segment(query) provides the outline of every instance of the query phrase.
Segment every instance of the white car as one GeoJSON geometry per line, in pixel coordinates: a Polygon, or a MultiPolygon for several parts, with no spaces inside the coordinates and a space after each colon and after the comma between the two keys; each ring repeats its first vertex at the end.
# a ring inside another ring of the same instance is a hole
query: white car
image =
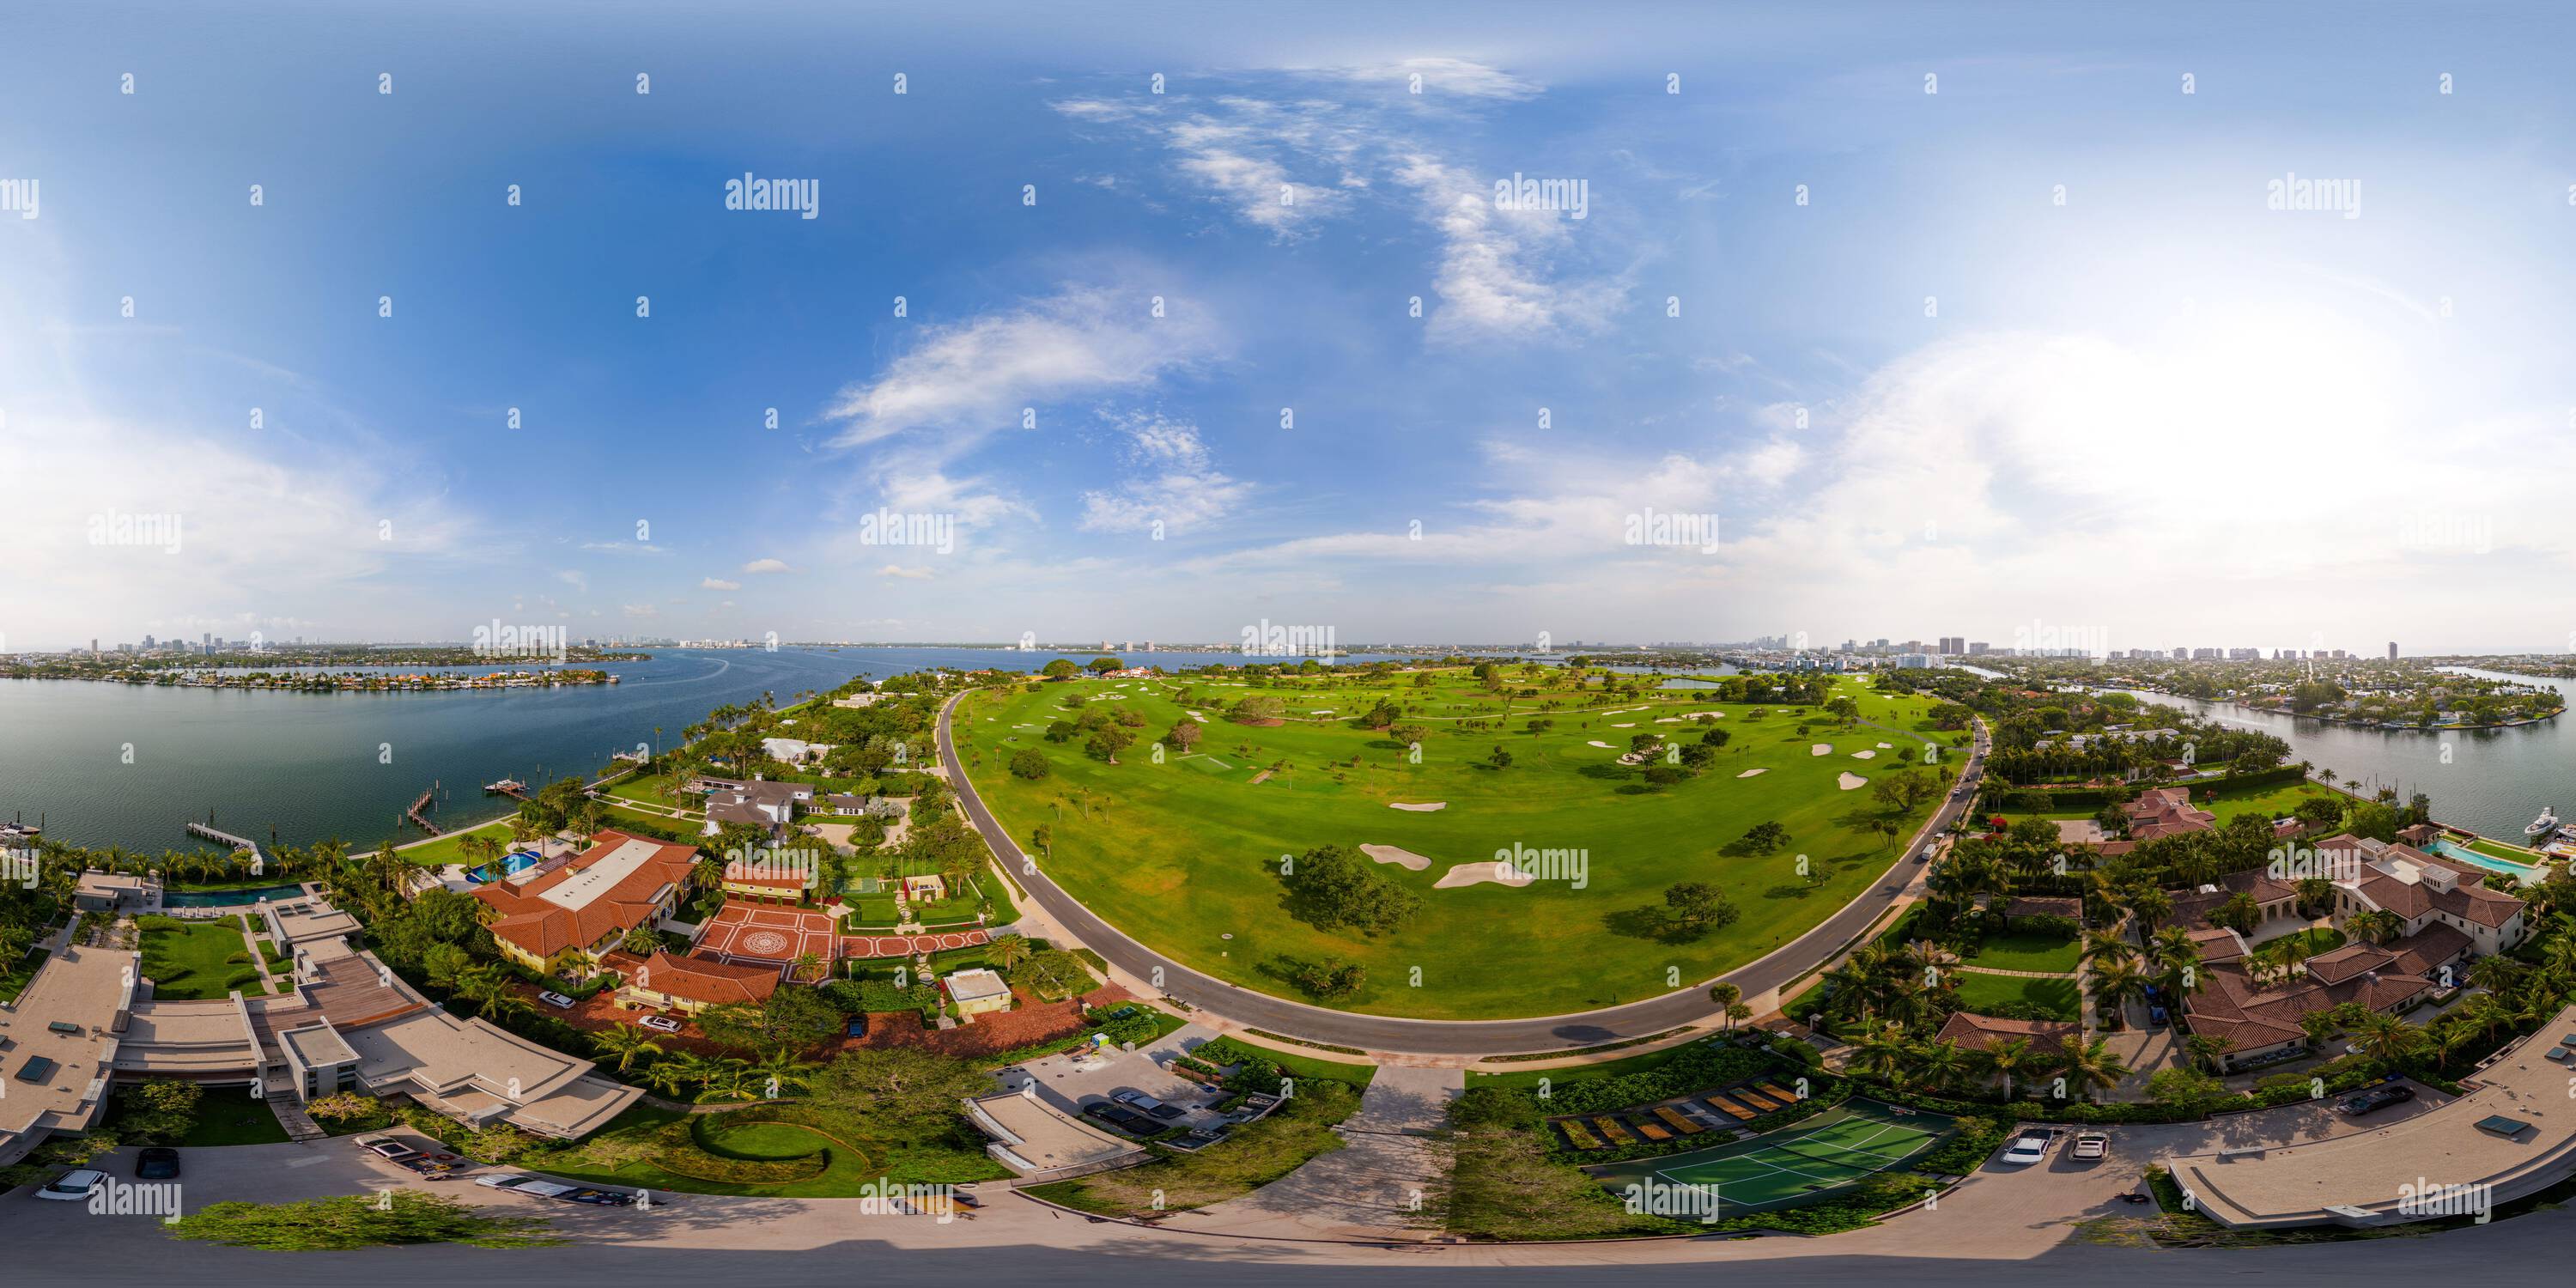
{"type": "Polygon", "coordinates": [[[671,1034],[678,1034],[683,1026],[677,1021],[663,1015],[647,1015],[639,1018],[636,1022],[640,1026],[656,1031],[671,1034]]]}
{"type": "Polygon", "coordinates": [[[2072,1157],[2079,1161],[2098,1161],[2107,1157],[2109,1152],[2109,1138],[2105,1132],[2080,1132],[2075,1138],[2072,1147],[2072,1157]]]}
{"type": "Polygon", "coordinates": [[[2043,1161],[2051,1143],[2050,1137],[2043,1135],[2026,1135],[2015,1141],[2013,1145],[2004,1152],[2001,1161],[2007,1164],[2026,1165],[2043,1161]]]}
{"type": "Polygon", "coordinates": [[[548,1005],[561,1009],[572,1009],[576,1004],[573,998],[561,993],[552,991],[541,991],[538,995],[539,1000],[548,1005]]]}
{"type": "Polygon", "coordinates": [[[105,1172],[95,1169],[78,1169],[64,1174],[37,1190],[35,1196],[40,1199],[63,1201],[86,1201],[94,1188],[106,1179],[105,1172]]]}

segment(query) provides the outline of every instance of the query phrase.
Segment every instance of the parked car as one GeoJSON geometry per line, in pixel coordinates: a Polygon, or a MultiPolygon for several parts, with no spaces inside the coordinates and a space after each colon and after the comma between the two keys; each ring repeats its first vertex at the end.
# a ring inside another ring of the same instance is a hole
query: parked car
{"type": "Polygon", "coordinates": [[[2052,1140],[2049,1136],[2033,1134],[2020,1137],[2002,1154],[2002,1161],[2007,1164],[2026,1165],[2041,1162],[2045,1157],[2052,1140]]]}
{"type": "Polygon", "coordinates": [[[577,1004],[570,996],[554,991],[542,991],[537,995],[541,1002],[559,1009],[571,1009],[577,1004]]]}
{"type": "Polygon", "coordinates": [[[1100,1102],[1084,1107],[1084,1113],[1120,1130],[1136,1134],[1148,1134],[1158,1129],[1151,1120],[1120,1105],[1106,1102],[1100,1102]]]}
{"type": "Polygon", "coordinates": [[[400,1162],[412,1158],[423,1157],[420,1152],[386,1134],[372,1133],[354,1138],[353,1143],[360,1148],[388,1161],[400,1162]]]}
{"type": "Polygon", "coordinates": [[[589,1187],[578,1187],[567,1193],[554,1196],[563,1201],[581,1204],[605,1206],[627,1206],[633,1203],[633,1195],[589,1187]]]}
{"type": "Polygon", "coordinates": [[[2415,1094],[2411,1087],[2400,1085],[2384,1085],[2345,1097],[2337,1103],[2337,1109],[2350,1116],[2364,1116],[2387,1106],[2412,1100],[2415,1094]]]}
{"type": "Polygon", "coordinates": [[[2165,1027],[2169,1022],[2169,1013],[2165,1007],[2159,1005],[2150,1008],[2150,1023],[2156,1027],[2165,1027]]]}
{"type": "Polygon", "coordinates": [[[105,1173],[96,1169],[78,1169],[63,1174],[36,1191],[35,1198],[60,1201],[86,1201],[93,1189],[106,1179],[105,1173]]]}
{"type": "Polygon", "coordinates": [[[474,1183],[479,1186],[500,1189],[512,1189],[524,1183],[538,1181],[536,1177],[520,1174],[495,1173],[476,1178],[474,1183]]]}
{"type": "Polygon", "coordinates": [[[1184,1117],[1187,1111],[1181,1107],[1168,1104],[1142,1092],[1130,1090],[1117,1093],[1112,1098],[1132,1109],[1164,1121],[1171,1121],[1184,1117]]]}
{"type": "Polygon", "coordinates": [[[2108,1158],[2110,1140],[2105,1132],[2088,1131],[2077,1134],[2072,1144],[2072,1157],[2078,1161],[2092,1162],[2108,1158]]]}
{"type": "Polygon", "coordinates": [[[466,1170],[468,1165],[461,1162],[442,1161],[423,1154],[416,1154],[410,1157],[393,1160],[397,1165],[413,1171],[432,1181],[448,1179],[466,1170]]]}
{"type": "Polygon", "coordinates": [[[177,1179],[181,1173],[180,1159],[177,1150],[165,1147],[144,1148],[137,1156],[135,1175],[140,1179],[155,1180],[177,1179]]]}
{"type": "Polygon", "coordinates": [[[659,1032],[677,1035],[683,1026],[677,1021],[667,1016],[659,1015],[648,1015],[639,1018],[636,1022],[640,1026],[659,1032]]]}

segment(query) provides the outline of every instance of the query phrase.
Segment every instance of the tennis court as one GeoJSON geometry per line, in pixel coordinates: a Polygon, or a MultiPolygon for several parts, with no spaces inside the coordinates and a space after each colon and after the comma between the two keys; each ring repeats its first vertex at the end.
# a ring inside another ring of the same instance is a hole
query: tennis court
{"type": "Polygon", "coordinates": [[[1955,1120],[1944,1115],[1899,1108],[1857,1097],[1814,1118],[1762,1136],[1704,1150],[1586,1168],[1613,1192],[1638,1182],[1710,1187],[1728,1213],[1748,1213],[1801,1204],[1848,1189],[1878,1172],[1898,1168],[1935,1147],[1955,1130],[1955,1120]]]}

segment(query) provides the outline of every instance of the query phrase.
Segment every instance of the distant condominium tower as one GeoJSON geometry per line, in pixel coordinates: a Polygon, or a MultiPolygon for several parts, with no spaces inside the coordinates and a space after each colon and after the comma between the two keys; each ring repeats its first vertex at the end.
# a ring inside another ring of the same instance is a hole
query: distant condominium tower
{"type": "Polygon", "coordinates": [[[2391,641],[2388,645],[2388,659],[2395,660],[2398,656],[2398,645],[2395,641],[2391,641]]]}

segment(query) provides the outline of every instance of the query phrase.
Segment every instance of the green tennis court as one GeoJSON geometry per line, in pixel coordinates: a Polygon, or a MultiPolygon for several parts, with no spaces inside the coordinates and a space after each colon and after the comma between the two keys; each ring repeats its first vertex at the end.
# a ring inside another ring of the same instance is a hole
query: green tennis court
{"type": "Polygon", "coordinates": [[[1711,1187],[1728,1213],[1747,1213],[1798,1205],[1848,1189],[1877,1172],[1901,1167],[1953,1134],[1956,1120],[1944,1115],[1904,1109],[1857,1097],[1817,1117],[1765,1135],[1703,1150],[1586,1168],[1615,1193],[1638,1182],[1711,1187]]]}

